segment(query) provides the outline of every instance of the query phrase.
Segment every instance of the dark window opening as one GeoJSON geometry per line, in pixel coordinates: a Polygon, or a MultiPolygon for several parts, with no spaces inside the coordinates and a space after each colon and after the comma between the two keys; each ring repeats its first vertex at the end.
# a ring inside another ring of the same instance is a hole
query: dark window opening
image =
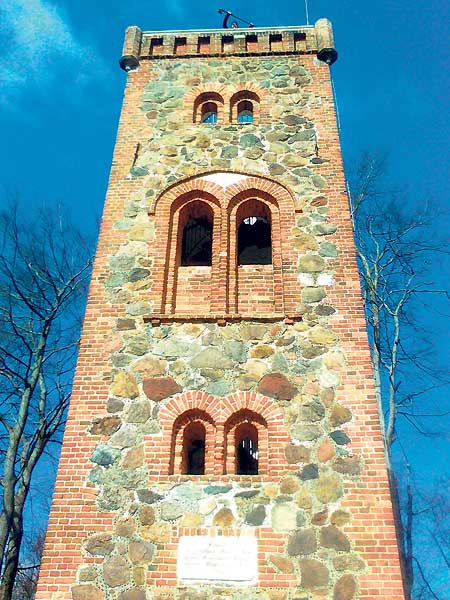
{"type": "Polygon", "coordinates": [[[187,51],[187,38],[175,38],[174,50],[175,54],[185,54],[187,51]]]}
{"type": "Polygon", "coordinates": [[[163,38],[152,38],[150,44],[150,55],[161,54],[162,54],[163,50],[163,38]]]}
{"type": "Polygon", "coordinates": [[[258,433],[255,426],[246,423],[237,428],[236,435],[236,473],[239,475],[258,475],[258,433]]]}
{"type": "Polygon", "coordinates": [[[201,106],[201,122],[203,123],[216,124],[218,119],[217,114],[217,104],[211,102],[207,102],[201,106]]]}
{"type": "Polygon", "coordinates": [[[272,264],[271,234],[271,227],[266,217],[251,216],[243,219],[238,229],[238,265],[255,264],[272,264]]]}
{"type": "Polygon", "coordinates": [[[198,38],[198,44],[197,49],[199,53],[206,53],[210,51],[210,37],[208,36],[202,36],[198,38]]]}
{"type": "Polygon", "coordinates": [[[257,35],[246,35],[246,50],[249,52],[254,52],[258,50],[258,40],[257,35]]]}
{"type": "Polygon", "coordinates": [[[205,218],[192,218],[185,226],[183,230],[181,258],[181,266],[210,266],[212,261],[212,224],[205,218]]]}
{"type": "Polygon", "coordinates": [[[183,450],[184,456],[185,474],[190,475],[203,475],[205,472],[205,436],[206,434],[204,426],[198,422],[193,422],[186,427],[183,438],[183,450]]]}
{"type": "Polygon", "coordinates": [[[280,34],[270,34],[269,38],[270,50],[273,51],[282,51],[283,49],[282,39],[282,35],[280,34]]]}
{"type": "Polygon", "coordinates": [[[237,123],[253,123],[253,103],[247,100],[245,100],[238,103],[237,110],[237,123]]]}

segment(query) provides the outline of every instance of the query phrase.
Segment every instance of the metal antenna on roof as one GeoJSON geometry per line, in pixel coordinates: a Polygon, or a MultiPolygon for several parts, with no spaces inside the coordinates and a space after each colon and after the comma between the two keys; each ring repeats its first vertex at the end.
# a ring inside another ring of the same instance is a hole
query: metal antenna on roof
{"type": "Polygon", "coordinates": [[[254,27],[254,24],[243,19],[233,14],[229,11],[222,9],[218,9],[218,13],[225,15],[223,20],[222,27],[225,28],[239,28],[239,21],[247,25],[251,28],[254,27]],[[228,23],[231,16],[236,20],[231,21],[231,25],[228,23]]]}
{"type": "Polygon", "coordinates": [[[309,25],[309,13],[308,4],[308,0],[305,0],[305,4],[306,20],[306,24],[309,25]]]}

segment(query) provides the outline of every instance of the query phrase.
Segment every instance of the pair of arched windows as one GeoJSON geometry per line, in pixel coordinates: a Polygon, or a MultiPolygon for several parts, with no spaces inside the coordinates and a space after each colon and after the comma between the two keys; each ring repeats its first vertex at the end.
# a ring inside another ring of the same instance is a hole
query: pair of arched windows
{"type": "MultiPolygon", "coordinates": [[[[213,124],[224,122],[224,101],[221,95],[213,92],[209,92],[200,95],[196,100],[194,104],[194,122],[198,123],[213,124]]],[[[242,124],[249,123],[253,123],[256,119],[259,106],[259,98],[254,92],[239,92],[231,98],[230,103],[229,122],[242,124]]]]}
{"type": "MultiPolygon", "coordinates": [[[[183,443],[182,474],[191,475],[205,475],[206,429],[200,422],[194,421],[184,430],[183,443]]],[[[247,423],[243,423],[236,429],[234,446],[235,452],[235,473],[239,475],[258,475],[258,430],[251,424],[247,423]]]]}
{"type": "Polygon", "coordinates": [[[216,425],[210,416],[202,410],[194,409],[186,412],[179,416],[173,427],[170,473],[186,475],[223,474],[250,475],[256,475],[260,474],[259,447],[261,442],[265,448],[267,444],[267,423],[263,418],[249,410],[240,410],[233,414],[224,425],[224,442],[218,445],[216,437],[216,425]],[[219,447],[222,456],[216,455],[219,447]]]}
{"type": "MultiPolygon", "coordinates": [[[[255,199],[251,199],[243,205],[238,215],[237,230],[237,265],[256,264],[272,264],[272,256],[271,223],[270,213],[266,205],[255,199]]],[[[181,247],[181,266],[212,266],[213,213],[205,203],[195,202],[185,207],[188,214],[183,229],[181,247]]]]}

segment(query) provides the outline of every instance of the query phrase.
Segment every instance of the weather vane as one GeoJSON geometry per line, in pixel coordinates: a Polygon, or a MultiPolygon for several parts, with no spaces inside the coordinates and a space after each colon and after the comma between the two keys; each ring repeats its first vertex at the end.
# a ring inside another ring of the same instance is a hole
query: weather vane
{"type": "Polygon", "coordinates": [[[254,27],[254,24],[243,19],[233,14],[229,11],[222,9],[218,9],[218,13],[225,15],[223,20],[222,27],[225,28],[239,28],[239,21],[247,25],[251,28],[254,27]],[[233,17],[234,20],[229,24],[230,17],[233,17]]]}

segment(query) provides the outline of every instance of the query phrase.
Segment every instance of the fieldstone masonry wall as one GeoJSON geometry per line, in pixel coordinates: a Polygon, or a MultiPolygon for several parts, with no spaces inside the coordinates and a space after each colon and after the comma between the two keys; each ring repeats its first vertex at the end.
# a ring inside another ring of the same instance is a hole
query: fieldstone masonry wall
{"type": "Polygon", "coordinates": [[[71,407],[63,446],[37,596],[39,600],[251,599],[266,600],[398,600],[403,597],[394,527],[381,439],[328,68],[312,55],[267,55],[262,56],[180,57],[149,59],[129,74],[89,298],[71,407]],[[244,311],[230,310],[225,298],[234,266],[224,259],[233,221],[227,218],[228,203],[248,192],[247,179],[252,178],[251,194],[291,208],[280,211],[278,241],[283,254],[279,273],[272,273],[274,290],[280,277],[285,285],[283,303],[267,313],[260,298],[247,294],[244,311]],[[218,274],[210,296],[221,300],[200,310],[193,286],[176,292],[186,316],[161,300],[170,276],[163,259],[177,234],[168,227],[172,200],[163,203],[174,188],[173,202],[184,193],[197,199],[207,192],[221,209],[220,229],[215,221],[213,235],[220,233],[225,249],[212,260],[218,274]],[[177,579],[177,542],[180,536],[238,536],[244,534],[258,538],[258,584],[249,587],[206,584],[180,585],[177,579]],[[197,94],[213,91],[223,96],[225,116],[230,98],[240,90],[250,90],[261,98],[258,124],[232,124],[229,117],[214,125],[192,123],[197,94]],[[240,411],[260,427],[260,475],[233,475],[232,444],[227,423],[240,411]],[[173,425],[192,411],[206,427],[206,476],[180,475],[180,441],[173,425]]]}

